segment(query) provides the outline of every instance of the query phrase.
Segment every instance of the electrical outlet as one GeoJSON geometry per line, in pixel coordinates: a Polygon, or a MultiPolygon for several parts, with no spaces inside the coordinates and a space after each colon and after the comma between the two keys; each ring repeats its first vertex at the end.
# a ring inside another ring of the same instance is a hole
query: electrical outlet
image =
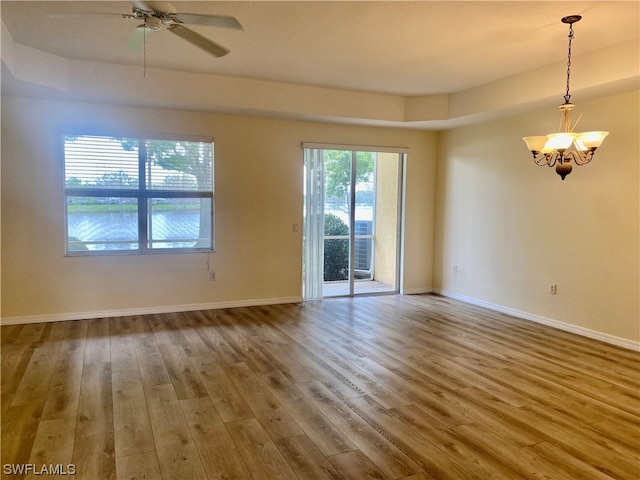
{"type": "Polygon", "coordinates": [[[555,295],[557,292],[557,285],[555,284],[551,284],[549,289],[549,293],[553,295],[555,295]]]}
{"type": "Polygon", "coordinates": [[[216,279],[216,275],[214,271],[210,271],[209,273],[210,281],[215,281],[216,279]]]}
{"type": "Polygon", "coordinates": [[[456,274],[458,273],[458,265],[454,265],[453,268],[453,273],[456,274]]]}

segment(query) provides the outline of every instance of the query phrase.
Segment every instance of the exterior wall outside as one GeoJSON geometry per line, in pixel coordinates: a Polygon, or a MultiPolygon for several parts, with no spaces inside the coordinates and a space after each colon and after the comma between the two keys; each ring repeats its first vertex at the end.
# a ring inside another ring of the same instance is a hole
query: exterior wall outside
{"type": "Polygon", "coordinates": [[[378,153],[376,180],[376,201],[375,220],[376,232],[374,249],[375,269],[375,280],[390,285],[395,284],[396,266],[398,211],[398,177],[400,164],[397,154],[387,153],[378,153]]]}

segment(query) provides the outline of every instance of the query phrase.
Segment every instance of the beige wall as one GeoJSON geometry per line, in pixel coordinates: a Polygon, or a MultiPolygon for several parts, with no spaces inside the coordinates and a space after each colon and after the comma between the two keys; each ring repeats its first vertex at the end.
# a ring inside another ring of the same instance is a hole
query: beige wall
{"type": "Polygon", "coordinates": [[[636,342],[640,340],[639,231],[639,146],[639,96],[638,91],[584,102],[575,97],[576,117],[583,112],[577,131],[606,130],[611,132],[590,165],[576,167],[563,183],[553,169],[535,166],[521,136],[551,133],[559,124],[559,112],[556,108],[440,133],[438,140],[437,197],[434,286],[444,292],[575,326],[578,330],[593,331],[636,342]],[[549,285],[557,283],[557,295],[549,295],[549,285]]]}
{"type": "Polygon", "coordinates": [[[428,292],[432,286],[443,292],[636,342],[640,339],[640,319],[639,94],[635,92],[577,103],[577,114],[584,113],[578,130],[603,129],[612,132],[590,165],[577,168],[563,183],[552,169],[535,166],[520,136],[546,133],[558,127],[557,108],[439,133],[290,121],[185,111],[82,104],[10,97],[2,98],[2,322],[72,318],[95,315],[294,300],[300,298],[301,232],[293,233],[292,224],[302,224],[302,141],[410,148],[406,172],[403,293],[428,292]],[[62,131],[79,128],[102,133],[133,132],[208,135],[215,137],[216,173],[216,252],[211,254],[183,254],[106,257],[64,257],[63,181],[58,139],[62,131]],[[216,272],[217,282],[208,281],[208,264],[216,272]],[[550,283],[558,284],[557,296],[547,293],[550,283]]]}
{"type": "Polygon", "coordinates": [[[436,133],[395,129],[347,126],[184,111],[84,104],[11,97],[2,98],[2,322],[72,318],[109,314],[167,310],[208,306],[299,300],[301,293],[301,230],[293,233],[292,224],[302,225],[302,141],[385,146],[410,147],[407,169],[404,286],[409,291],[430,291],[432,284],[436,133]],[[214,136],[215,142],[216,253],[206,254],[135,255],[100,257],[64,257],[63,177],[59,141],[61,132],[77,129],[99,133],[140,132],[214,136]],[[209,281],[208,265],[216,272],[217,281],[209,281]]]}

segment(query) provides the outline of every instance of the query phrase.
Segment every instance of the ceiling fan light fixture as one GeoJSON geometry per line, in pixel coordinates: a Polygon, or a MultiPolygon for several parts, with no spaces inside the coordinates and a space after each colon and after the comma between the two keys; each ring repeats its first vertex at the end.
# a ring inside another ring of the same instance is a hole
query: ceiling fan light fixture
{"type": "Polygon", "coordinates": [[[566,92],[564,96],[564,103],[559,106],[561,113],[561,131],[544,136],[529,136],[522,138],[533,155],[534,161],[539,166],[556,166],[556,172],[561,176],[562,180],[572,171],[571,160],[577,165],[585,165],[591,161],[597,148],[601,146],[609,132],[603,131],[598,131],[578,133],[574,132],[575,123],[572,127],[570,116],[574,106],[570,101],[570,87],[571,53],[572,41],[574,37],[573,30],[573,24],[581,20],[581,15],[571,15],[561,18],[562,23],[569,24],[566,92]]]}
{"type": "Polygon", "coordinates": [[[160,30],[164,25],[163,21],[159,18],[154,16],[149,16],[145,18],[145,21],[144,25],[147,29],[151,30],[156,31],[160,30]]]}
{"type": "MultiPolygon", "coordinates": [[[[168,2],[134,1],[132,10],[132,14],[122,14],[122,18],[142,20],[144,23],[139,28],[152,31],[166,30],[178,36],[191,44],[216,57],[221,57],[229,53],[228,49],[212,41],[200,34],[186,27],[186,24],[191,24],[240,30],[244,29],[235,17],[225,15],[178,13],[174,7],[168,2]]],[[[145,55],[145,70],[146,68],[146,53],[145,55]]]]}

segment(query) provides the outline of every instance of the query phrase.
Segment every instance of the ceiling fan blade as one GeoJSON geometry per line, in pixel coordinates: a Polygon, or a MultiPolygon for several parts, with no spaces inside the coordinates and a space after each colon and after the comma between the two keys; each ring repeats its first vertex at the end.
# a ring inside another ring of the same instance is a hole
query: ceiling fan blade
{"type": "Polygon", "coordinates": [[[207,15],[183,13],[177,13],[173,16],[181,23],[201,25],[234,29],[243,30],[242,26],[236,18],[231,16],[217,15],[207,15]]]}
{"type": "Polygon", "coordinates": [[[168,30],[187,41],[196,46],[217,57],[221,57],[229,53],[229,50],[213,42],[199,34],[179,24],[173,24],[168,27],[168,30]]]}

